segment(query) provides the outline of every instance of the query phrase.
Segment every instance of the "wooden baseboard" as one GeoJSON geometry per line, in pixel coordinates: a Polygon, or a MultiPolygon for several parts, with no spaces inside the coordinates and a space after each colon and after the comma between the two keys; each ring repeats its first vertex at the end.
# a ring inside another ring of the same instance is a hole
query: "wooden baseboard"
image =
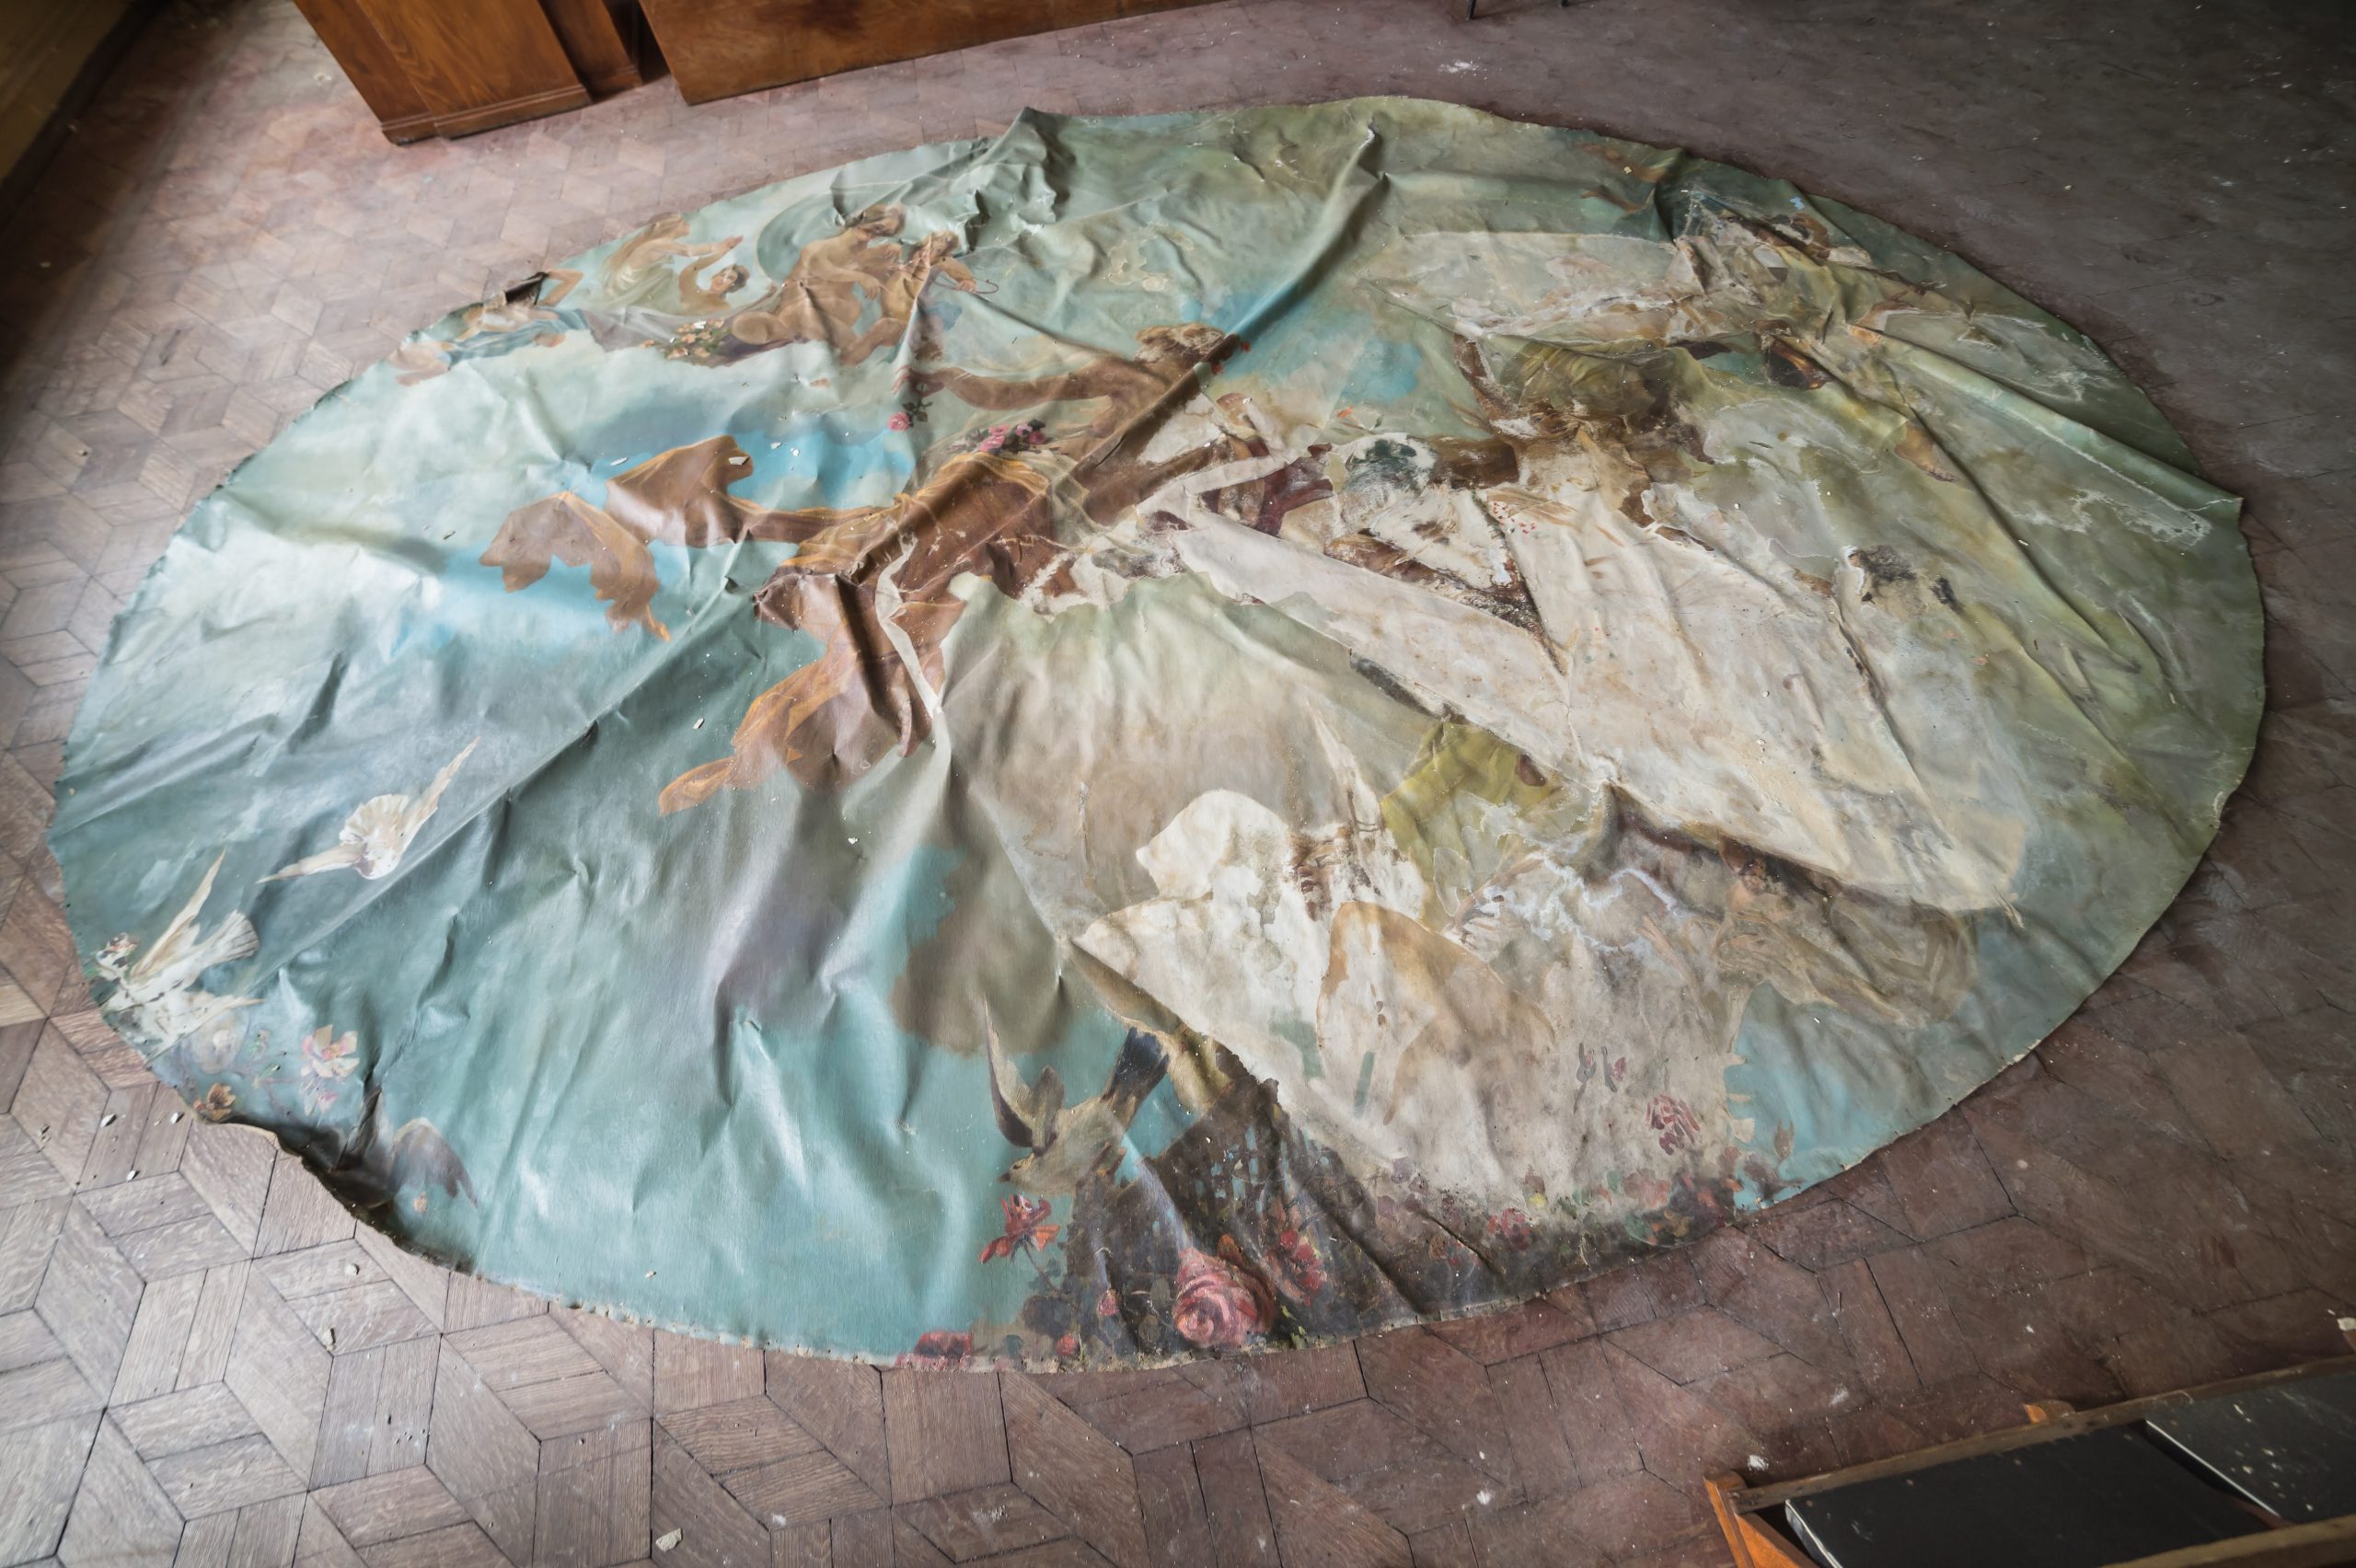
{"type": "Polygon", "coordinates": [[[684,98],[691,103],[865,66],[1152,11],[1201,4],[1207,0],[641,0],[644,15],[684,98]]]}
{"type": "Polygon", "coordinates": [[[583,107],[590,101],[590,89],[577,82],[541,92],[431,118],[434,133],[446,137],[464,136],[524,121],[583,107]]]}
{"type": "Polygon", "coordinates": [[[422,111],[380,121],[380,131],[389,142],[403,145],[441,135],[434,115],[422,111]]]}

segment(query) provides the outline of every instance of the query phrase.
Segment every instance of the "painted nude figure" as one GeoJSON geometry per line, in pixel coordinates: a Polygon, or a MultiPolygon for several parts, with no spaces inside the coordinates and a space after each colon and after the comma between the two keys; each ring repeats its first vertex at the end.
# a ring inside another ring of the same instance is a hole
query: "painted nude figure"
{"type": "Polygon", "coordinates": [[[755,351],[803,341],[826,341],[841,352],[850,344],[855,325],[868,299],[882,294],[885,281],[902,259],[902,248],[893,241],[906,225],[903,209],[893,205],[868,209],[858,215],[837,234],[811,242],[803,248],[791,271],[766,295],[733,314],[726,324],[730,338],[755,351]]]}
{"type": "Polygon", "coordinates": [[[924,292],[936,278],[961,292],[978,293],[982,286],[968,269],[953,255],[960,238],[953,231],[941,230],[930,235],[913,250],[896,261],[881,282],[878,320],[852,343],[840,361],[847,366],[859,364],[884,347],[902,339],[915,316],[924,292]]]}
{"type": "Polygon", "coordinates": [[[608,309],[638,306],[663,311],[691,314],[725,308],[726,296],[747,282],[748,272],[740,264],[724,268],[708,282],[699,282],[695,275],[742,243],[742,236],[732,236],[702,245],[686,240],[687,220],[676,213],[659,217],[621,242],[606,260],[599,283],[608,309]]]}
{"type": "Polygon", "coordinates": [[[583,280],[579,271],[560,269],[535,275],[459,313],[459,330],[448,340],[422,336],[401,344],[387,359],[403,385],[412,385],[447,372],[452,362],[452,351],[461,344],[528,333],[530,346],[552,347],[561,342],[569,326],[556,308],[583,280]]]}

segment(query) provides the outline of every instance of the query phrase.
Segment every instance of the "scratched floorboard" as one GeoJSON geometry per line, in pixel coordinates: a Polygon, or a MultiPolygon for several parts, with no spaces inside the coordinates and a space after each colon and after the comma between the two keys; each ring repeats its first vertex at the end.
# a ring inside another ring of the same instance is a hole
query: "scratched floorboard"
{"type": "Polygon", "coordinates": [[[1919,4],[1496,0],[1476,24],[1438,0],[1253,0],[1136,19],[687,110],[663,83],[572,116],[456,143],[392,150],[284,0],[223,0],[167,10],[7,229],[0,261],[0,1566],[56,1557],[75,1568],[459,1568],[944,1563],[1701,1563],[1719,1561],[1693,1497],[1698,1476],[1729,1467],[1786,1476],[2014,1421],[2025,1397],[2100,1401],[2332,1352],[2334,1313],[2356,1307],[2356,923],[2351,917],[2356,471],[2343,440],[2356,409],[2356,314],[2340,288],[2356,187],[2345,105],[2356,62],[2340,6],[1919,4]],[[1686,144],[1800,179],[1956,248],[2092,332],[2156,392],[2217,478],[2251,498],[2248,530],[2267,590],[2272,709],[2255,774],[2184,900],[2077,1020],[1953,1115],[1757,1224],[1496,1318],[1286,1357],[1125,1376],[987,1379],[811,1363],[654,1335],[442,1274],[360,1230],[265,1139],[190,1117],[96,1019],[76,978],[41,828],[67,723],[114,612],[192,501],[308,404],[441,310],[659,213],[849,156],[996,128],[1020,106],[1112,111],[1317,98],[1409,90],[1686,144]]]}

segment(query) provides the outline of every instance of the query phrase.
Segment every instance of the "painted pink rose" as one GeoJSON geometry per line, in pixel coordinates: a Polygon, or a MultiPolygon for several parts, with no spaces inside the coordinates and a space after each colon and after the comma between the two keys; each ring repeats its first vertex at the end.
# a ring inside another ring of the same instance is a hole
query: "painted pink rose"
{"type": "Polygon", "coordinates": [[[905,409],[892,414],[887,421],[887,428],[893,431],[905,431],[911,428],[912,422],[910,415],[905,409]]]}
{"type": "Polygon", "coordinates": [[[1176,1295],[1172,1312],[1172,1322],[1181,1336],[1192,1343],[1212,1349],[1236,1349],[1272,1328],[1276,1310],[1273,1293],[1265,1280],[1232,1262],[1188,1248],[1183,1254],[1175,1280],[1176,1295]]]}

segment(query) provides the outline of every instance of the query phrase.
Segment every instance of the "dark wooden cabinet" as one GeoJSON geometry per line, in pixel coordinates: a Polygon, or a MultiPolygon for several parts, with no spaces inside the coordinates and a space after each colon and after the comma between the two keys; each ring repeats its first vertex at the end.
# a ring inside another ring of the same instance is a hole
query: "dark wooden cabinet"
{"type": "Polygon", "coordinates": [[[1200,0],[642,0],[647,21],[686,100],[695,102],[863,66],[1125,16],[1204,3],[1200,0]]]}
{"type": "Polygon", "coordinates": [[[324,40],[393,142],[460,135],[582,106],[596,96],[635,86],[640,81],[634,14],[617,15],[606,0],[296,0],[297,6],[324,40]]]}
{"type": "Polygon", "coordinates": [[[541,6],[577,75],[593,97],[602,97],[640,85],[642,79],[638,50],[640,18],[635,7],[616,6],[613,0],[540,0],[541,6]]]}

